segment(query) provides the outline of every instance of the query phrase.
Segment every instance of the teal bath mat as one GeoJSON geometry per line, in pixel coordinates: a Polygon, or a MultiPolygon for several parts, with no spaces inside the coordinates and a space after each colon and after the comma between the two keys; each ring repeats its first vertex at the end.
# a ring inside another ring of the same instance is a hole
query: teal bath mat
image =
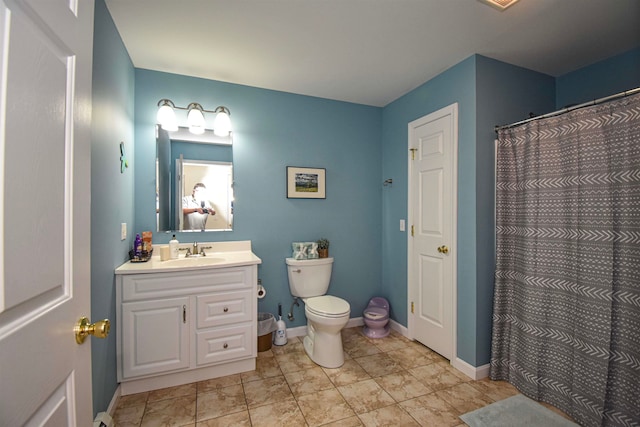
{"type": "Polygon", "coordinates": [[[541,426],[550,427],[574,427],[579,425],[566,419],[523,395],[519,394],[465,414],[459,417],[467,424],[472,427],[537,427],[541,426]]]}

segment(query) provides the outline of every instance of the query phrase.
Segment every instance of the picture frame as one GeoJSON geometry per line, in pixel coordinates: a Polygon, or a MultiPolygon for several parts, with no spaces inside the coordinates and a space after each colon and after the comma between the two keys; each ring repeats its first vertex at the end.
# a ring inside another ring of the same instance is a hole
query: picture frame
{"type": "Polygon", "coordinates": [[[325,199],[326,199],[326,169],[322,168],[297,167],[291,166],[287,166],[287,198],[325,199]]]}

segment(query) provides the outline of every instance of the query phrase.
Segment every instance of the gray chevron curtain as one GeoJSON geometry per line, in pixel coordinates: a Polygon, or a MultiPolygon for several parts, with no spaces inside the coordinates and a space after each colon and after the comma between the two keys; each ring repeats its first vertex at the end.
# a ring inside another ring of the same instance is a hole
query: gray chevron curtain
{"type": "Polygon", "coordinates": [[[493,380],[507,380],[528,397],[557,406],[582,426],[640,426],[640,93],[502,130],[498,134],[496,208],[496,262],[491,366],[490,375],[493,380]]]}

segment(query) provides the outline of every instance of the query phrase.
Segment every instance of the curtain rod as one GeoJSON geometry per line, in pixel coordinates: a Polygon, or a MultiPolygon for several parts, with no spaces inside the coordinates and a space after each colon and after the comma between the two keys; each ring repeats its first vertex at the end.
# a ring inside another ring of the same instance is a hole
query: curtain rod
{"type": "Polygon", "coordinates": [[[494,127],[494,131],[496,132],[500,130],[509,128],[536,120],[550,117],[562,114],[567,112],[608,101],[632,95],[640,92],[640,87],[633,89],[598,99],[573,106],[564,108],[556,111],[539,116],[533,117],[510,124],[494,127]]]}

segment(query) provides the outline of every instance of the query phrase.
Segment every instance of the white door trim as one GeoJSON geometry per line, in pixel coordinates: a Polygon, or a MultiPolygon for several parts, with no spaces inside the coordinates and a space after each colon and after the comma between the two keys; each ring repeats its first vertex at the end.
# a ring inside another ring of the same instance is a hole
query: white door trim
{"type": "Polygon", "coordinates": [[[458,168],[458,104],[455,103],[408,123],[407,157],[408,189],[407,187],[408,199],[407,264],[407,303],[408,335],[409,339],[415,339],[415,329],[416,325],[415,318],[411,312],[412,301],[417,300],[417,289],[411,285],[414,281],[413,270],[414,255],[411,232],[411,224],[415,223],[413,216],[415,201],[412,197],[411,191],[413,187],[412,178],[412,158],[411,145],[412,129],[423,123],[432,121],[448,115],[452,116],[451,127],[452,142],[451,163],[452,195],[452,233],[451,237],[452,265],[451,275],[453,284],[451,296],[452,312],[452,352],[451,363],[454,364],[457,358],[457,237],[457,202],[458,188],[457,184],[458,168]]]}

